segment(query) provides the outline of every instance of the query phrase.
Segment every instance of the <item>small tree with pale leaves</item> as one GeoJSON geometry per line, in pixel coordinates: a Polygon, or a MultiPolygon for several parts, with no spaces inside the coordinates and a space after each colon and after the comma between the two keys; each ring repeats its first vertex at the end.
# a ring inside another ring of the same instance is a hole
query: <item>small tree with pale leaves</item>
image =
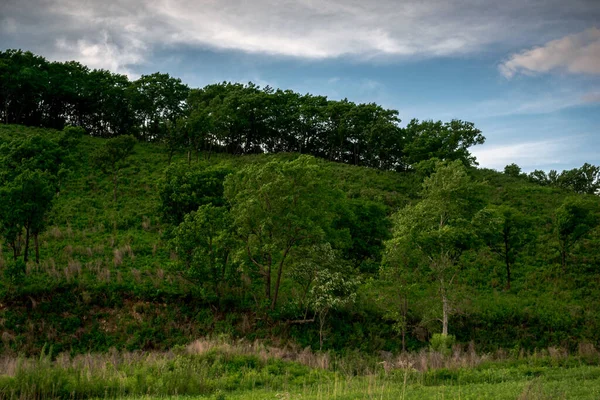
{"type": "Polygon", "coordinates": [[[330,311],[342,308],[353,303],[356,298],[356,292],[359,282],[357,278],[346,276],[340,272],[335,272],[328,269],[324,269],[317,272],[310,294],[310,301],[313,309],[319,321],[319,332],[320,350],[322,350],[324,338],[324,330],[326,323],[327,317],[330,311]]]}

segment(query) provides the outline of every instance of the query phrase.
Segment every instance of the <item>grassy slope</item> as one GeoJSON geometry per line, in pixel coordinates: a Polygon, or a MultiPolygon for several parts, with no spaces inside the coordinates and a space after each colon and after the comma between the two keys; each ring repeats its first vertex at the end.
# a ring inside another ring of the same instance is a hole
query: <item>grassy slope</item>
{"type": "MultiPolygon", "coordinates": [[[[286,336],[290,331],[271,330],[251,320],[251,311],[232,312],[239,306],[232,302],[227,313],[216,307],[200,303],[194,295],[194,288],[169,272],[171,256],[163,237],[164,229],[156,212],[159,202],[157,185],[167,164],[167,156],[161,147],[150,144],[138,144],[130,166],[123,171],[117,204],[112,201],[111,181],[90,166],[88,156],[95,147],[103,144],[101,139],[84,137],[80,146],[79,167],[70,177],[55,204],[48,229],[41,238],[42,264],[29,263],[27,280],[17,286],[4,282],[0,307],[0,329],[4,335],[0,347],[35,355],[46,344],[53,344],[55,353],[65,350],[76,352],[107,349],[113,347],[131,349],[164,349],[210,333],[224,333],[249,337],[286,336]]],[[[579,275],[575,270],[569,279],[561,279],[555,267],[550,268],[553,255],[548,252],[547,259],[527,258],[515,268],[514,290],[508,294],[501,291],[502,270],[497,263],[474,256],[468,273],[463,276],[464,283],[471,287],[469,311],[455,318],[451,326],[463,341],[473,340],[486,346],[512,346],[516,340],[531,346],[544,346],[582,338],[597,339],[600,325],[594,312],[600,298],[591,281],[584,292],[577,284],[579,275]]],[[[415,176],[322,162],[330,167],[331,184],[344,190],[351,197],[364,197],[385,203],[391,212],[417,196],[418,186],[415,176]]],[[[540,223],[549,224],[554,209],[568,193],[560,190],[540,187],[488,171],[478,171],[476,175],[490,182],[494,202],[512,202],[524,212],[538,215],[540,223]]],[[[370,303],[358,308],[350,318],[340,315],[333,328],[340,329],[337,346],[361,347],[365,350],[390,348],[391,330],[369,300],[378,289],[375,285],[362,294],[370,303]]],[[[261,162],[275,158],[286,159],[292,154],[235,157],[214,155],[208,163],[224,163],[236,168],[246,163],[261,162]]],[[[0,125],[0,138],[42,132],[52,135],[51,131],[0,125]]],[[[293,333],[303,345],[314,342],[315,335],[305,331],[293,333]]],[[[6,264],[9,254],[5,248],[0,265],[6,264]]],[[[181,154],[174,162],[183,161],[181,154]]]]}

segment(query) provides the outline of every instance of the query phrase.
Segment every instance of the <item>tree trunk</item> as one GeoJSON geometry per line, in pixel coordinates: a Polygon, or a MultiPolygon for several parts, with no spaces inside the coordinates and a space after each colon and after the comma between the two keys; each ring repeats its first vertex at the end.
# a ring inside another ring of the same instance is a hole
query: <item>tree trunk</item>
{"type": "Polygon", "coordinates": [[[442,330],[442,335],[447,336],[448,334],[448,320],[449,308],[448,301],[447,297],[445,293],[442,288],[443,315],[442,322],[443,325],[442,330]]]}
{"type": "Polygon", "coordinates": [[[40,261],[39,244],[39,234],[37,233],[34,234],[35,252],[35,260],[38,265],[40,261]]]}
{"type": "Polygon", "coordinates": [[[13,243],[12,241],[12,247],[11,245],[13,252],[13,257],[14,261],[16,261],[19,255],[18,253],[16,239],[13,243]]]}
{"type": "Polygon", "coordinates": [[[327,311],[328,310],[324,310],[319,313],[319,333],[320,349],[318,350],[322,351],[324,338],[324,328],[326,319],[327,311]]]}
{"type": "Polygon", "coordinates": [[[265,294],[267,299],[271,301],[271,283],[272,263],[272,259],[270,255],[269,258],[269,263],[266,271],[265,278],[265,294]]]}
{"type": "Polygon", "coordinates": [[[26,228],[26,237],[24,253],[24,262],[27,263],[28,261],[28,257],[29,243],[30,235],[29,228],[26,228]]]}
{"type": "Polygon", "coordinates": [[[275,286],[275,290],[271,306],[272,311],[275,307],[277,302],[279,289],[282,275],[283,267],[286,257],[291,247],[287,247],[285,251],[279,264],[277,275],[277,278],[275,286]]]}
{"type": "Polygon", "coordinates": [[[402,337],[402,352],[406,352],[406,340],[407,320],[407,314],[408,306],[407,301],[407,297],[405,294],[404,299],[404,303],[402,312],[403,316],[402,337]]]}

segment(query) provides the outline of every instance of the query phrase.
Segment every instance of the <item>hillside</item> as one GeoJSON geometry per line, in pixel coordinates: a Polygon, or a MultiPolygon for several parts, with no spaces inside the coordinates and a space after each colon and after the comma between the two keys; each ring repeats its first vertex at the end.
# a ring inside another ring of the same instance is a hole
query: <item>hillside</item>
{"type": "MultiPolygon", "coordinates": [[[[407,349],[423,348],[440,326],[435,315],[438,309],[436,283],[426,276],[410,281],[394,278],[386,264],[380,268],[381,255],[385,253],[383,242],[391,238],[389,217],[404,206],[417,203],[424,175],[417,173],[397,173],[316,160],[324,185],[340,195],[352,208],[352,218],[341,212],[335,221],[349,237],[350,244],[337,246],[359,282],[353,304],[331,309],[325,325],[320,327],[317,318],[309,318],[294,302],[299,294],[288,269],[284,274],[278,307],[260,309],[258,278],[243,274],[232,278],[215,293],[183,271],[172,241],[174,225],[167,223],[160,207],[169,155],[163,146],[140,142],[120,176],[117,202],[113,202],[112,179],[92,165],[91,155],[107,141],[83,135],[72,157],[74,161],[47,217],[47,227],[40,236],[40,262],[29,259],[24,276],[12,276],[12,254],[4,242],[0,262],[3,272],[0,306],[1,351],[33,354],[50,345],[54,354],[64,351],[75,353],[116,349],[166,349],[204,336],[225,334],[231,337],[260,338],[278,343],[293,342],[318,349],[320,340],[324,350],[399,351],[404,330],[407,349]],[[401,320],[405,329],[397,329],[401,320]],[[405,320],[398,316],[403,309],[405,320]]],[[[555,229],[556,211],[573,192],[541,185],[490,170],[471,169],[469,173],[475,182],[484,182],[483,199],[487,205],[509,206],[532,219],[526,221],[532,238],[514,260],[510,290],[505,289],[504,262],[482,243],[461,255],[460,268],[453,291],[453,312],[450,316],[450,331],[460,343],[474,342],[476,349],[531,349],[557,345],[572,348],[583,342],[597,343],[600,337],[598,276],[600,232],[597,226],[573,246],[567,270],[561,268],[555,229]]],[[[244,168],[298,160],[298,154],[236,156],[217,154],[188,163],[185,154],[174,155],[170,173],[222,169],[234,174],[244,168]]],[[[13,125],[0,125],[0,137],[3,143],[36,135],[57,139],[61,132],[13,125]]],[[[600,209],[599,197],[578,195],[594,207],[596,216],[600,209]]],[[[243,259],[236,268],[242,271],[243,259]]],[[[301,254],[293,262],[302,262],[301,254]]]]}

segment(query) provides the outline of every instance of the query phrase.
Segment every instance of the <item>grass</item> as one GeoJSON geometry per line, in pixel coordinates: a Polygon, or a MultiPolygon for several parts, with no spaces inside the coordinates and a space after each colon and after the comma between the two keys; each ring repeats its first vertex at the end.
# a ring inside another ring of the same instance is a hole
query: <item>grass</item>
{"type": "Polygon", "coordinates": [[[455,352],[449,356],[427,351],[401,355],[389,362],[379,361],[360,371],[355,359],[332,356],[290,346],[280,348],[268,346],[258,342],[232,342],[226,339],[196,341],[185,347],[181,346],[166,352],[119,352],[115,350],[102,354],[86,354],[73,356],[63,353],[53,359],[45,352],[38,358],[8,357],[0,358],[0,399],[109,398],[150,399],[158,398],[241,399],[519,399],[598,399],[600,395],[600,367],[596,358],[549,351],[518,358],[497,359],[497,355],[478,355],[467,352],[455,352]]]}

